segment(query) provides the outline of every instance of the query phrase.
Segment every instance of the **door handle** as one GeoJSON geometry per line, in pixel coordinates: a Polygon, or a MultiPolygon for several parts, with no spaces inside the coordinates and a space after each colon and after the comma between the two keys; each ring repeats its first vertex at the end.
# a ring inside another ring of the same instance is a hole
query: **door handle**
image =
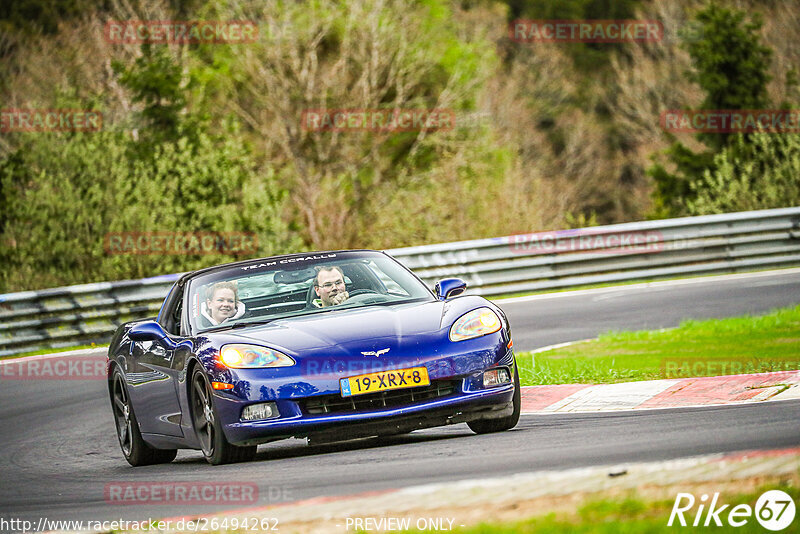
{"type": "Polygon", "coordinates": [[[151,348],[152,355],[153,354],[158,357],[162,358],[166,358],[167,353],[166,349],[159,345],[156,345],[151,348]]]}

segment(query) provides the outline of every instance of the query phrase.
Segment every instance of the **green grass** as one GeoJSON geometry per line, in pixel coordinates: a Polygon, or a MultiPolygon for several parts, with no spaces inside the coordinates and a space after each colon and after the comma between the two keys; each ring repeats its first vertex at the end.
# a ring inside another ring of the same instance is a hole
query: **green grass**
{"type": "MultiPolygon", "coordinates": [[[[635,493],[616,499],[591,500],[580,506],[575,514],[561,514],[553,513],[516,522],[484,523],[471,527],[453,529],[460,534],[562,534],[585,533],[620,534],[693,532],[702,531],[725,533],[769,532],[760,525],[754,516],[747,517],[747,523],[740,527],[730,526],[727,522],[729,511],[738,504],[746,504],[753,508],[759,496],[769,489],[779,489],[789,494],[796,503],[800,495],[800,489],[789,484],[765,486],[756,492],[729,496],[721,493],[719,505],[726,504],[731,505],[719,515],[722,527],[714,525],[713,520],[710,527],[691,527],[692,522],[698,510],[697,504],[683,516],[687,521],[687,527],[680,526],[676,519],[672,526],[667,526],[674,500],[644,500],[637,497],[635,493]]],[[[800,532],[800,520],[796,519],[782,533],[800,532]]],[[[705,509],[700,524],[705,520],[705,509]]]]}
{"type": "Polygon", "coordinates": [[[775,310],[765,315],[701,321],[689,320],[674,329],[651,331],[613,332],[603,334],[597,339],[534,355],[522,352],[517,355],[521,382],[525,385],[577,383],[603,383],[697,376],[710,376],[800,369],[800,306],[775,310]]]}

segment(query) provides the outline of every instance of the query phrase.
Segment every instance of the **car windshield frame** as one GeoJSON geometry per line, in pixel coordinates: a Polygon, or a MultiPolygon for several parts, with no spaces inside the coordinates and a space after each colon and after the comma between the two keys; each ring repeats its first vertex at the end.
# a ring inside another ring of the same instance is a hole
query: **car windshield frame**
{"type": "Polygon", "coordinates": [[[436,300],[434,292],[413,272],[388,254],[376,251],[339,251],[267,258],[201,271],[187,281],[184,306],[184,323],[191,335],[258,326],[275,321],[298,317],[308,317],[335,311],[361,309],[366,307],[395,305],[436,300]],[[207,288],[218,282],[231,281],[241,282],[255,279],[259,276],[271,276],[270,284],[275,288],[286,286],[287,292],[272,292],[257,293],[259,288],[245,287],[245,291],[239,290],[238,302],[248,300],[252,304],[257,298],[268,302],[271,296],[278,299],[275,303],[251,310],[246,306],[247,312],[274,306],[278,309],[296,307],[302,302],[297,300],[281,302],[283,296],[304,297],[302,308],[286,310],[282,312],[245,315],[233,321],[207,325],[201,322],[200,312],[205,309],[205,296],[207,288]],[[318,267],[336,265],[343,269],[349,292],[354,280],[348,275],[354,275],[362,284],[366,281],[379,291],[368,290],[367,296],[358,298],[354,295],[340,305],[323,307],[309,306],[308,301],[310,288],[318,267]],[[281,278],[280,282],[275,281],[276,276],[281,278]]]}

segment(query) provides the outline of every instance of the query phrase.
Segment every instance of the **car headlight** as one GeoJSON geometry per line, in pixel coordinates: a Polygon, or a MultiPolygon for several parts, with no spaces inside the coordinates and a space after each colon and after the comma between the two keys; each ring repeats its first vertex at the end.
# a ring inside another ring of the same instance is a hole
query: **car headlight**
{"type": "Polygon", "coordinates": [[[278,351],[264,347],[245,344],[229,344],[222,347],[220,354],[219,361],[226,366],[232,368],[263,368],[293,366],[296,362],[292,358],[278,351]]]}
{"type": "Polygon", "coordinates": [[[470,311],[457,319],[450,330],[449,337],[451,341],[459,341],[478,337],[495,332],[501,329],[502,324],[499,318],[495,312],[488,308],[484,307],[470,311]]]}

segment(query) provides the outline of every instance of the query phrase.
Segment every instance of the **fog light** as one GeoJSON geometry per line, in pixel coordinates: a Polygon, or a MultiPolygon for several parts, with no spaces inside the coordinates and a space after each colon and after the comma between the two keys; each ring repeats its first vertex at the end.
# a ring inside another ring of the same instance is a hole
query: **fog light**
{"type": "Polygon", "coordinates": [[[505,368],[499,368],[486,371],[483,375],[483,383],[484,387],[491,387],[500,385],[511,382],[509,369],[505,368]]]}
{"type": "Polygon", "coordinates": [[[280,416],[279,415],[276,405],[272,402],[264,403],[249,405],[242,410],[241,421],[251,421],[264,420],[280,416]]]}

